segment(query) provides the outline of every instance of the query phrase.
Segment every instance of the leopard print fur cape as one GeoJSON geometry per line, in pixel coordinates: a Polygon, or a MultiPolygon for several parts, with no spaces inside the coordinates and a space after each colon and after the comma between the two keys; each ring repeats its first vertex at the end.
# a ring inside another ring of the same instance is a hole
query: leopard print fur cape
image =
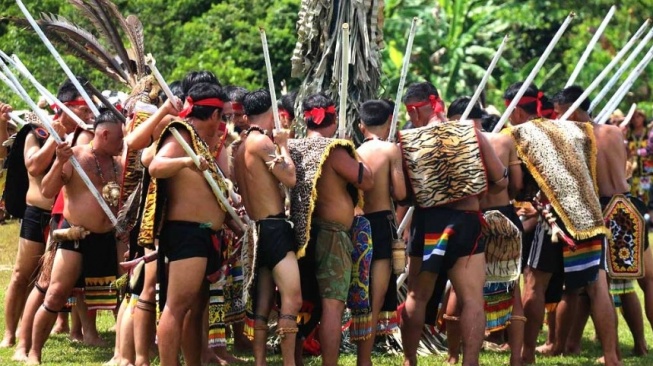
{"type": "Polygon", "coordinates": [[[402,152],[404,165],[416,205],[423,208],[439,206],[485,192],[488,187],[486,171],[478,142],[477,131],[471,123],[449,122],[401,131],[399,140],[402,152]]]}
{"type": "Polygon", "coordinates": [[[539,119],[510,128],[508,132],[516,143],[518,156],[535,180],[538,186],[550,201],[556,213],[562,220],[572,238],[582,240],[601,234],[609,235],[609,231],[605,226],[599,201],[596,174],[596,146],[592,125],[588,123],[539,119]]]}
{"type": "MultiPolygon", "coordinates": [[[[157,179],[150,176],[146,168],[143,183],[145,198],[144,206],[142,210],[142,220],[138,240],[138,244],[142,246],[152,246],[156,235],[164,219],[167,201],[165,193],[165,180],[158,181],[157,179]]],[[[197,155],[204,158],[209,162],[213,162],[214,158],[206,145],[197,134],[195,130],[191,125],[184,121],[177,120],[170,123],[165,127],[156,144],[158,152],[166,138],[172,135],[170,129],[174,127],[181,131],[186,131],[190,133],[191,139],[190,145],[197,155]]],[[[217,163],[209,164],[208,170],[222,192],[224,196],[228,197],[228,185],[218,172],[217,163]]],[[[218,201],[221,209],[226,212],[226,208],[218,201]]]]}
{"type": "MultiPolygon", "coordinates": [[[[349,140],[334,139],[322,137],[312,137],[308,138],[287,140],[289,151],[296,168],[296,186],[290,190],[291,201],[290,218],[294,226],[295,237],[298,244],[297,259],[305,255],[307,246],[309,242],[312,216],[318,196],[317,187],[317,182],[321,175],[323,165],[333,150],[338,147],[345,148],[352,157],[357,158],[356,151],[354,146],[349,140]]],[[[348,190],[355,205],[362,206],[363,198],[362,192],[349,184],[348,190]]]]}

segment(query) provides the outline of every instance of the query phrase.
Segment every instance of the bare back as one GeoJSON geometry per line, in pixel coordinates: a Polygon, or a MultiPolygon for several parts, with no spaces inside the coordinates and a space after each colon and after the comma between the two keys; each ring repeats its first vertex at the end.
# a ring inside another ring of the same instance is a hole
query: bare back
{"type": "MultiPolygon", "coordinates": [[[[519,165],[510,165],[510,163],[518,160],[513,140],[509,136],[501,134],[484,132],[484,135],[493,149],[496,155],[505,167],[509,167],[509,182],[515,180],[522,178],[515,175],[521,175],[521,169],[519,165]]],[[[481,208],[484,209],[494,207],[507,206],[510,202],[509,189],[504,189],[498,193],[487,192],[481,199],[481,208]]]]}
{"type": "Polygon", "coordinates": [[[255,132],[244,136],[244,141],[239,144],[234,156],[234,175],[248,215],[254,220],[259,220],[270,216],[279,214],[284,212],[284,201],[281,193],[279,180],[274,176],[260,155],[268,150],[271,142],[268,136],[255,132]]]}
{"type": "Polygon", "coordinates": [[[594,133],[597,146],[597,180],[600,197],[610,197],[616,194],[622,194],[630,190],[626,177],[627,148],[624,143],[623,135],[618,127],[611,125],[602,125],[594,124],[594,133]]]}
{"type": "MultiPolygon", "coordinates": [[[[66,162],[63,173],[70,177],[64,185],[63,191],[65,199],[64,218],[72,225],[79,225],[94,233],[104,233],[113,230],[113,224],[101,208],[94,195],[93,195],[69,162],[66,162]]],[[[122,168],[119,157],[113,157],[118,176],[114,177],[113,167],[110,165],[102,167],[102,173],[107,182],[103,182],[98,173],[97,166],[89,145],[73,147],[73,152],[75,157],[79,162],[82,168],[98,191],[101,192],[103,187],[108,181],[116,181],[121,178],[122,168]]],[[[115,208],[112,213],[116,214],[115,208]]]]}
{"type": "Polygon", "coordinates": [[[372,172],[375,178],[373,188],[365,192],[364,197],[364,203],[363,211],[367,214],[382,211],[391,210],[392,206],[391,197],[399,201],[405,199],[406,194],[406,190],[402,166],[401,151],[398,146],[392,143],[376,139],[364,143],[357,150],[358,155],[372,172]]]}
{"type": "Polygon", "coordinates": [[[324,220],[339,223],[349,228],[352,225],[354,216],[354,203],[347,189],[348,181],[338,171],[339,167],[337,165],[342,164],[344,160],[357,166],[357,162],[342,148],[338,147],[332,151],[330,155],[323,165],[321,175],[317,182],[317,188],[318,196],[314,213],[318,217],[324,220]]]}

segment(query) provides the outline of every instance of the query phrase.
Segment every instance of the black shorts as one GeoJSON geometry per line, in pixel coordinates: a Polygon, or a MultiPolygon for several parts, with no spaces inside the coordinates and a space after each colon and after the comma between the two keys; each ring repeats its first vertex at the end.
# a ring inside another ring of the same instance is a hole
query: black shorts
{"type": "Polygon", "coordinates": [[[385,259],[392,259],[392,244],[398,237],[396,232],[397,228],[392,211],[386,210],[365,214],[364,217],[369,220],[372,232],[372,241],[373,245],[372,260],[385,259]]]}
{"type": "MultiPolygon", "coordinates": [[[[83,287],[85,290],[85,301],[89,310],[112,310],[116,307],[117,297],[114,285],[117,273],[117,251],[115,233],[114,231],[103,233],[91,233],[81,240],[77,241],[67,241],[57,243],[57,250],[67,250],[76,252],[82,254],[82,273],[77,283],[76,287],[83,287]]],[[[64,219],[59,223],[58,227],[62,229],[69,228],[70,224],[64,219]]]]}
{"type": "Polygon", "coordinates": [[[169,262],[198,257],[207,258],[207,266],[205,270],[206,275],[216,272],[219,268],[220,241],[221,231],[215,231],[205,227],[201,223],[181,221],[165,221],[162,226],[159,237],[159,244],[160,256],[166,257],[169,262]]]}
{"type": "Polygon", "coordinates": [[[288,252],[295,252],[297,247],[292,226],[283,213],[272,216],[256,221],[258,233],[257,252],[257,267],[261,268],[265,267],[271,270],[281,261],[285,258],[288,252]]]}
{"type": "Polygon", "coordinates": [[[25,210],[24,216],[21,222],[20,231],[20,238],[39,243],[45,244],[49,230],[49,226],[51,217],[51,212],[40,208],[28,205],[25,210]]]}
{"type": "Polygon", "coordinates": [[[415,257],[422,257],[422,264],[421,271],[427,271],[439,274],[443,274],[453,267],[459,258],[484,252],[484,245],[481,239],[482,214],[477,211],[465,211],[436,207],[434,208],[422,209],[416,208],[413,217],[411,228],[411,240],[408,246],[409,255],[415,257]]]}

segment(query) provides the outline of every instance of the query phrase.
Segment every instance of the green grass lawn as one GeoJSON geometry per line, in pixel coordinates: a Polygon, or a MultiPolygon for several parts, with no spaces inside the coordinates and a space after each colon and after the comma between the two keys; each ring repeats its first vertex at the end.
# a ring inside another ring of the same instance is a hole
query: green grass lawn
{"type": "MultiPolygon", "coordinates": [[[[101,348],[97,347],[89,347],[69,341],[67,337],[62,335],[52,336],[46,345],[43,355],[44,365],[100,365],[111,358],[113,351],[114,333],[110,330],[114,322],[112,313],[101,311],[98,315],[98,327],[103,337],[111,346],[101,348]]],[[[18,226],[16,222],[0,226],[0,287],[3,292],[3,299],[11,274],[11,270],[16,253],[18,226]]],[[[538,365],[564,366],[569,365],[594,365],[596,359],[602,355],[599,343],[595,340],[594,329],[591,321],[586,328],[583,341],[583,350],[581,356],[569,357],[538,358],[538,365]]],[[[653,354],[646,357],[637,357],[631,356],[633,340],[623,318],[619,315],[619,342],[625,365],[653,365],[653,354]]],[[[481,355],[481,364],[495,366],[508,364],[508,353],[501,354],[484,351],[481,355]]],[[[377,354],[374,358],[374,365],[399,365],[402,359],[400,356],[377,354]]],[[[420,357],[420,365],[445,365],[444,356],[438,355],[420,357]]],[[[14,349],[0,349],[0,365],[21,365],[10,360],[14,349]]],[[[356,355],[342,355],[339,363],[343,365],[356,365],[356,355]]],[[[645,320],[646,339],[649,345],[653,344],[653,335],[649,323],[645,320]]],[[[319,365],[321,360],[316,357],[306,359],[307,365],[319,365]]],[[[0,315],[0,324],[4,325],[4,301],[2,301],[0,315]]],[[[271,357],[270,364],[281,364],[279,356],[271,357]]],[[[240,356],[247,359],[248,363],[253,363],[253,359],[247,355],[240,356]]],[[[544,332],[540,337],[540,342],[544,342],[544,332]]],[[[639,294],[641,300],[641,292],[638,288],[639,294]]]]}

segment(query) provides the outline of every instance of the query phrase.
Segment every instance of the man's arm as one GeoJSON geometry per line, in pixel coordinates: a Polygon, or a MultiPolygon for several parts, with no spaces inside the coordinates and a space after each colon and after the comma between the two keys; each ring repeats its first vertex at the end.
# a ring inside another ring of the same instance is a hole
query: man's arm
{"type": "Polygon", "coordinates": [[[9,104],[0,103],[0,159],[4,159],[7,155],[8,150],[1,145],[8,140],[9,136],[8,137],[7,126],[10,119],[9,114],[12,110],[12,108],[9,104]]]}
{"type": "Polygon", "coordinates": [[[391,188],[392,196],[395,201],[402,201],[406,199],[407,194],[406,183],[403,169],[402,160],[402,155],[401,151],[399,147],[393,144],[391,149],[390,160],[390,168],[391,188]]]}
{"type": "Polygon", "coordinates": [[[516,149],[514,141],[508,136],[506,136],[507,139],[506,144],[509,150],[509,184],[508,191],[510,199],[514,199],[518,193],[523,189],[523,173],[521,167],[521,162],[519,159],[516,149]]]}
{"type": "MultiPolygon", "coordinates": [[[[52,136],[48,138],[43,146],[39,146],[37,138],[31,133],[29,133],[26,138],[24,150],[24,155],[25,165],[29,174],[36,177],[45,174],[52,161],[57,148],[57,144],[52,136]]],[[[61,138],[65,135],[65,128],[58,122],[54,122],[52,125],[61,138]]],[[[23,128],[30,128],[29,125],[23,128]]]]}
{"type": "MultiPolygon", "coordinates": [[[[168,136],[165,140],[160,150],[157,152],[149,166],[149,172],[152,177],[159,179],[164,179],[169,178],[175,175],[185,168],[191,168],[195,166],[192,158],[188,156],[173,136],[168,136]]],[[[187,131],[180,131],[180,133],[185,140],[190,143],[189,135],[187,131]]],[[[202,157],[201,159],[204,170],[208,167],[208,163],[202,157]]]]}
{"type": "Polygon", "coordinates": [[[72,175],[72,166],[69,162],[70,157],[73,155],[73,150],[67,142],[64,142],[56,146],[56,158],[52,167],[44,177],[41,184],[41,192],[44,197],[50,199],[55,197],[60,192],[62,187],[69,181],[72,175]]]}
{"type": "Polygon", "coordinates": [[[489,191],[492,193],[499,193],[508,187],[508,182],[507,169],[496,154],[484,135],[479,132],[478,139],[482,155],[485,165],[489,182],[489,191]]]}
{"type": "Polygon", "coordinates": [[[364,191],[369,190],[373,188],[373,172],[362,162],[360,162],[353,158],[342,148],[335,148],[330,157],[331,165],[336,172],[338,174],[344,179],[358,188],[364,191]]]}
{"type": "Polygon", "coordinates": [[[179,113],[174,103],[179,103],[178,99],[174,101],[168,99],[160,108],[145,121],[125,137],[125,142],[130,150],[140,150],[150,145],[155,140],[154,133],[156,128],[163,119],[168,115],[173,115],[175,116],[179,113]]]}
{"type": "Polygon", "coordinates": [[[279,149],[278,156],[275,144],[266,136],[261,135],[249,137],[254,137],[254,147],[256,156],[262,159],[265,164],[269,167],[272,174],[285,186],[292,189],[296,183],[296,168],[287,148],[287,140],[290,134],[286,129],[275,133],[275,140],[279,149]],[[279,157],[277,161],[276,155],[279,157]]]}

